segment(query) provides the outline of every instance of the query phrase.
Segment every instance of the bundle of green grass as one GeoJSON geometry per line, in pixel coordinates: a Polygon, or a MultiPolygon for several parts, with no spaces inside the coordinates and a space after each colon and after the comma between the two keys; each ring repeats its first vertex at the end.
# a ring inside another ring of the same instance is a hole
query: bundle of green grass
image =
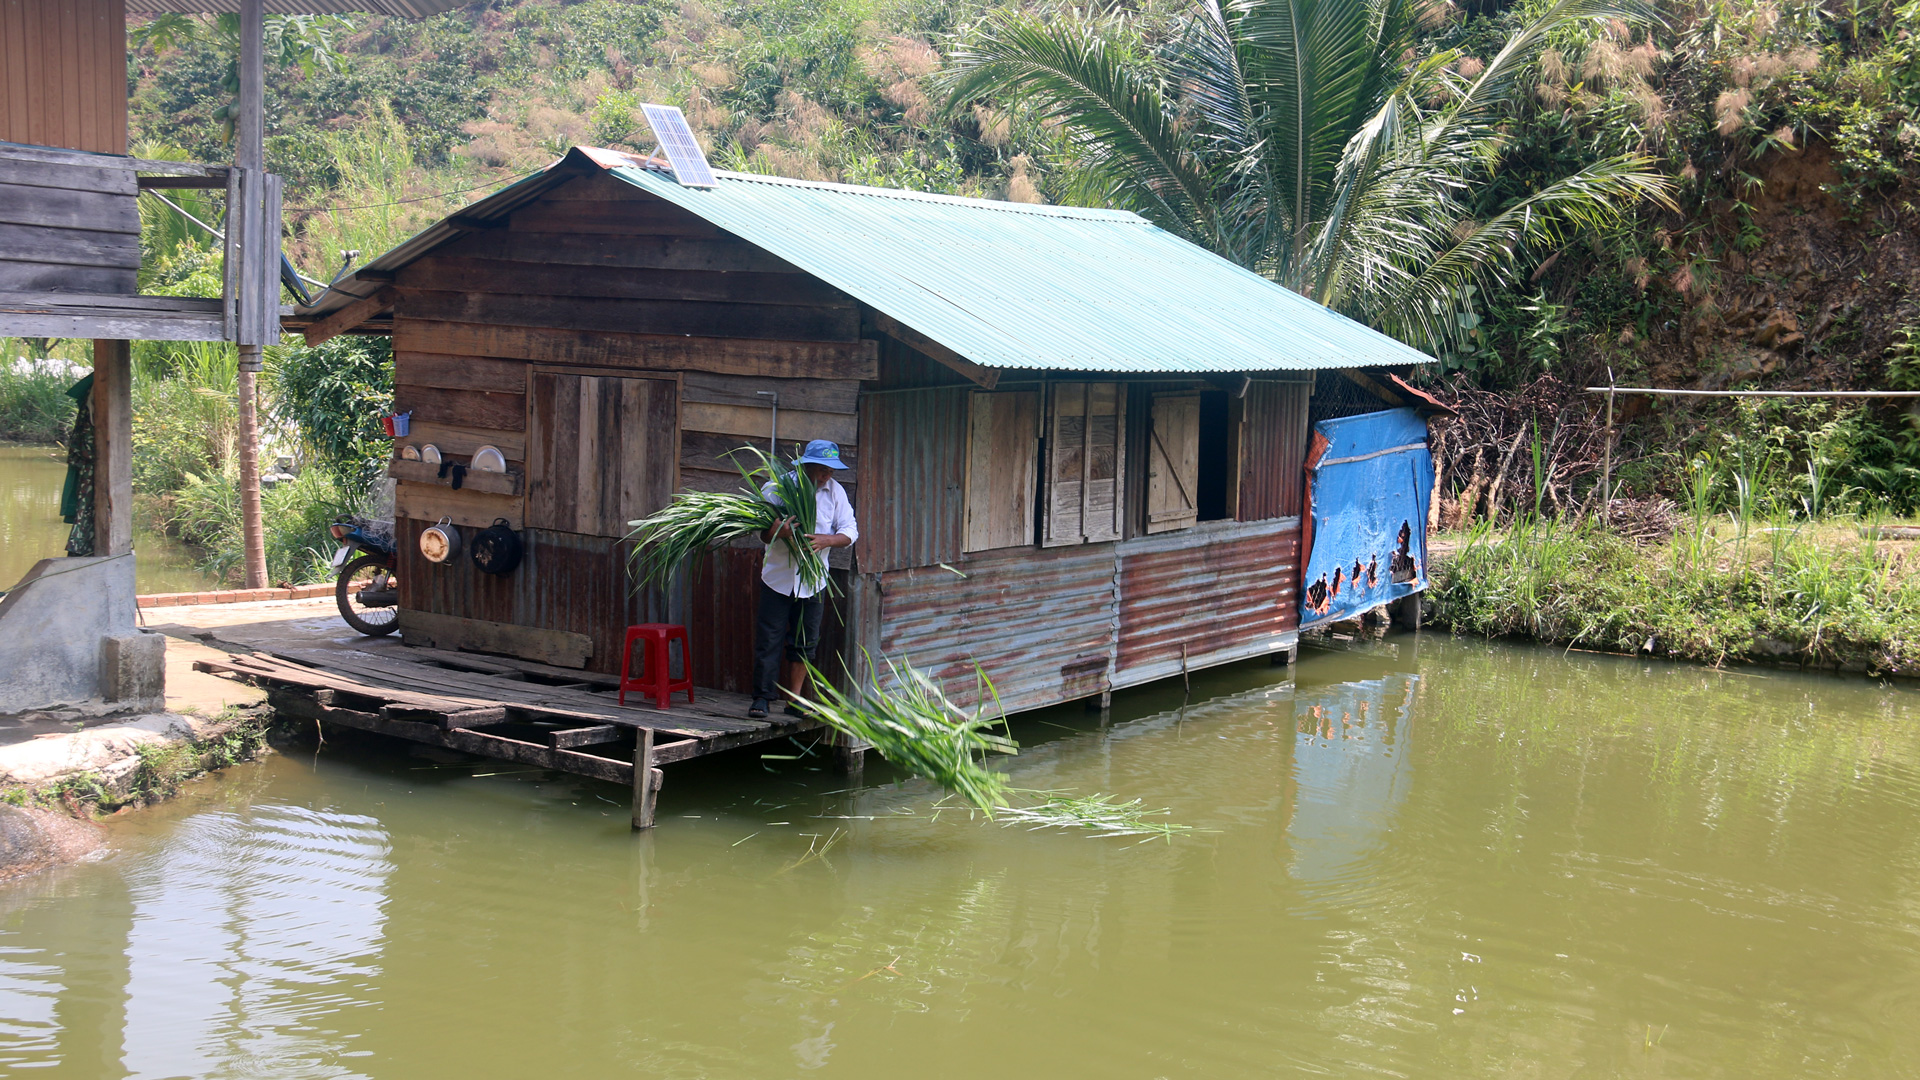
{"type": "Polygon", "coordinates": [[[677,492],[666,507],[645,519],[630,521],[628,575],[636,588],[650,585],[665,587],[686,560],[745,536],[765,537],[784,521],[792,521],[792,527],[783,531],[776,541],[785,545],[803,581],[811,590],[831,594],[834,590],[825,559],[805,538],[817,530],[817,489],[802,467],[786,465],[756,447],[744,446],[730,454],[741,477],[741,490],[734,492],[677,492]],[[750,466],[740,463],[741,456],[755,462],[750,466]]]}
{"type": "Polygon", "coordinates": [[[799,700],[811,716],[837,731],[865,742],[892,764],[936,784],[991,819],[1035,828],[1079,829],[1098,836],[1142,835],[1169,839],[1189,827],[1154,820],[1169,811],[1145,809],[1140,799],[1124,802],[1107,795],[1077,797],[1064,792],[1011,788],[1005,775],[986,766],[987,755],[1013,755],[1018,752],[991,680],[975,665],[977,707],[970,710],[954,702],[928,673],[889,659],[875,666],[869,657],[869,669],[884,668],[887,678],[874,678],[857,697],[834,687],[821,672],[807,665],[816,698],[799,700]]]}

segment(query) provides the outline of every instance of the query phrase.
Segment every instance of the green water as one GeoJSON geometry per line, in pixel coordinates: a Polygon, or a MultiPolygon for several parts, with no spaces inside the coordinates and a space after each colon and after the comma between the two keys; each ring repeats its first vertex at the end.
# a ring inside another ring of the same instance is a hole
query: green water
{"type": "MultiPolygon", "coordinates": [[[[13,587],[40,559],[63,557],[71,527],[60,519],[60,499],[66,474],[65,449],[0,443],[0,592],[13,587]]],[[[177,542],[144,529],[136,529],[136,587],[140,593],[182,592],[222,587],[195,567],[192,552],[177,542]]]]}
{"type": "Polygon", "coordinates": [[[1377,654],[1308,654],[1294,683],[1261,666],[1197,677],[1194,705],[1179,709],[1178,687],[1120,696],[1110,728],[1074,709],[1023,720],[1017,783],[1140,796],[1203,831],[1165,845],[1026,832],[930,814],[930,792],[872,767],[858,792],[807,763],[741,755],[669,767],[657,831],[631,836],[620,790],[494,763],[454,766],[344,741],[281,755],[198,786],[186,799],[115,823],[112,855],[0,889],[0,1073],[97,1077],[1197,1077],[1897,1077],[1920,1070],[1920,697],[1908,686],[1782,674],[1731,673],[1423,636],[1377,654]],[[803,856],[839,830],[824,859],[803,856]]]}

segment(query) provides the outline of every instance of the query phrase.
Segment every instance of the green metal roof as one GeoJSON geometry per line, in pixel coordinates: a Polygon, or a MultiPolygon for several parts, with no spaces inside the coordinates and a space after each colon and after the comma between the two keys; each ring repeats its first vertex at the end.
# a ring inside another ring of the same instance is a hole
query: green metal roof
{"type": "Polygon", "coordinates": [[[1295,370],[1427,363],[1433,358],[1175,236],[1128,212],[1012,203],[721,172],[713,189],[682,188],[669,174],[621,163],[608,173],[679,206],[806,271],[983,367],[1144,373],[1295,370]]]}

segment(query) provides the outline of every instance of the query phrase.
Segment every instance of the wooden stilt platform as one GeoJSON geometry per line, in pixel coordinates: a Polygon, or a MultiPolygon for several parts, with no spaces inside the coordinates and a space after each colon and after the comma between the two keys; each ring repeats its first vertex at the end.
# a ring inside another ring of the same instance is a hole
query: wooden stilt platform
{"type": "Polygon", "coordinates": [[[664,765],[819,728],[819,723],[776,714],[766,720],[748,719],[746,695],[696,687],[694,705],[679,699],[665,712],[646,704],[619,706],[617,677],[502,657],[415,647],[372,650],[276,648],[195,662],[195,669],[244,681],[267,690],[271,706],[282,716],[317,720],[486,757],[587,776],[632,788],[634,828],[652,827],[664,765]]]}

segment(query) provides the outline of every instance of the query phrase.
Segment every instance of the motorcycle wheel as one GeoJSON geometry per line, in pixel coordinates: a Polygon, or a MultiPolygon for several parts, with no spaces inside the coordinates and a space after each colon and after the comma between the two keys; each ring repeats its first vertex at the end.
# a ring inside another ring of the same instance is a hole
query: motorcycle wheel
{"type": "Polygon", "coordinates": [[[349,625],[362,634],[375,637],[390,634],[398,628],[397,605],[374,607],[361,606],[354,585],[370,591],[391,591],[394,587],[392,570],[385,557],[369,554],[362,554],[348,561],[342,568],[336,580],[336,602],[342,617],[349,625]]]}

